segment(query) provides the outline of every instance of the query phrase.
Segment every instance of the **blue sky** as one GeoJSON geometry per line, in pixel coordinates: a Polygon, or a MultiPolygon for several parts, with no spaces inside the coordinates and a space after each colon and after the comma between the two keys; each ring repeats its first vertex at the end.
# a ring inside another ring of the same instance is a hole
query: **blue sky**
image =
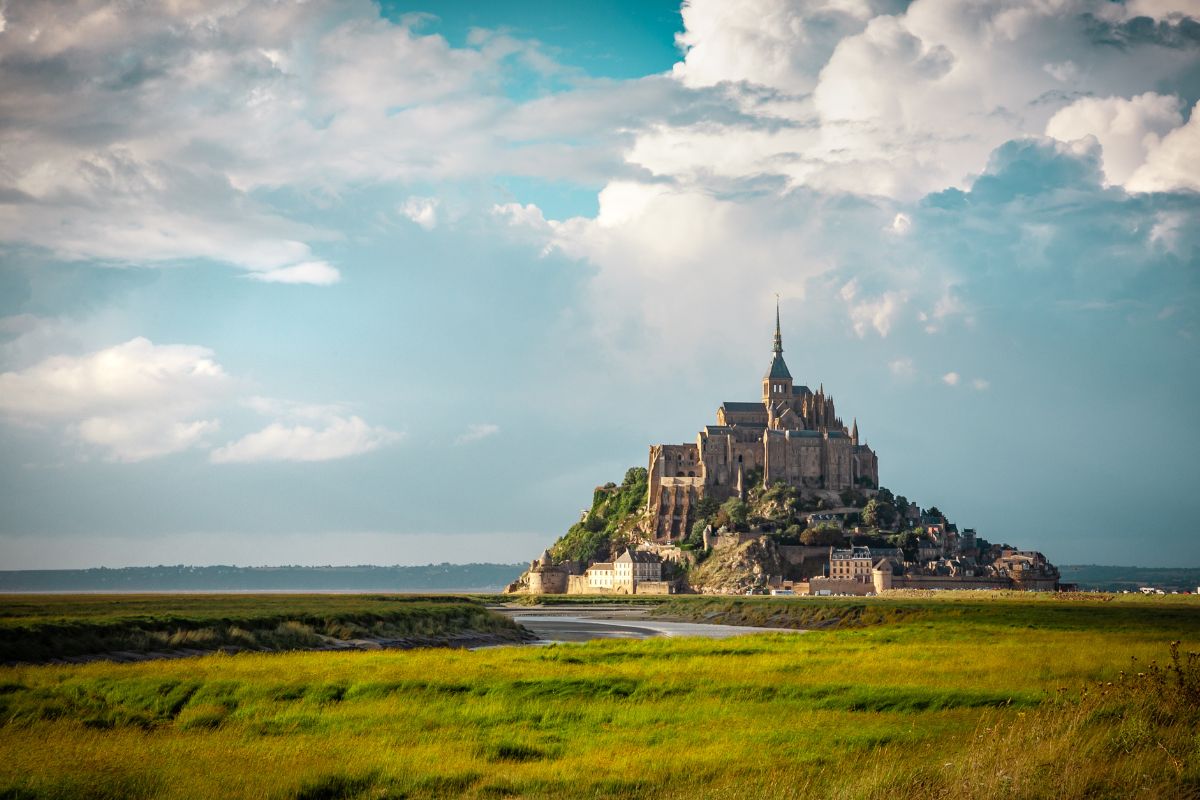
{"type": "Polygon", "coordinates": [[[177,563],[413,563],[529,559],[574,521],[594,487],[645,461],[650,443],[690,441],[722,401],[754,399],[770,354],[774,297],[781,295],[785,356],[798,381],[824,385],[880,455],[882,483],[998,541],[1039,548],[1057,562],[1200,564],[1191,495],[1196,483],[1200,244],[1200,12],[1194,0],[1022,2],[698,1],[687,3],[427,3],[187,4],[134,11],[109,4],[10,3],[0,10],[0,460],[0,562],[9,568],[177,563]]]}

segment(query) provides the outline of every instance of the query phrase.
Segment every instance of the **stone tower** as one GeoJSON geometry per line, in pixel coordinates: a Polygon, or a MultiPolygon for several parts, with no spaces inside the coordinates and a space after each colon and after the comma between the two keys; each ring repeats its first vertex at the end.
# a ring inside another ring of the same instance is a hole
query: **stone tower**
{"type": "Polygon", "coordinates": [[[793,380],[782,355],[783,351],[780,325],[779,306],[777,298],[776,328],[774,336],[773,351],[774,355],[770,366],[762,381],[763,403],[768,406],[776,407],[780,402],[784,402],[790,407],[793,396],[793,380]]]}

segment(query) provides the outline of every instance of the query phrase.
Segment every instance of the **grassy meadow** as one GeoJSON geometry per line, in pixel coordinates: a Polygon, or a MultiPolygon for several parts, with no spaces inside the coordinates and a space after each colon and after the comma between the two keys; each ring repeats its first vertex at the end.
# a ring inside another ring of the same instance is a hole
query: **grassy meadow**
{"type": "Polygon", "coordinates": [[[409,639],[430,643],[466,635],[488,636],[497,640],[520,640],[520,631],[511,621],[484,608],[479,602],[464,597],[407,595],[203,594],[181,595],[129,594],[90,594],[82,595],[0,595],[0,663],[39,662],[120,651],[136,653],[218,649],[283,650],[320,648],[333,641],[366,638],[409,639]]]}
{"type": "Polygon", "coordinates": [[[664,639],[476,650],[242,653],[181,660],[0,668],[0,798],[260,797],[265,798],[587,797],[1052,798],[1200,797],[1200,657],[1200,605],[1195,598],[957,596],[886,598],[672,598],[654,606],[657,614],[713,621],[815,619],[817,630],[720,640],[664,639]]]}

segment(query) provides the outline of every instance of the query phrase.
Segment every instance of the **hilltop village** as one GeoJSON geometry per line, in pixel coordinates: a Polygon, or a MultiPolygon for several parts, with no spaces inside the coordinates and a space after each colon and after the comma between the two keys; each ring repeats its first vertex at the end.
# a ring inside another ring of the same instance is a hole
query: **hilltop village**
{"type": "Polygon", "coordinates": [[[784,361],[778,308],[771,362],[762,380],[760,401],[721,403],[715,424],[704,426],[693,443],[651,445],[648,467],[629,469],[621,485],[611,484],[596,488],[591,508],[506,591],[513,593],[548,594],[668,594],[677,592],[871,595],[897,589],[1009,589],[1051,591],[1059,587],[1059,571],[1039,553],[988,542],[970,528],[960,529],[935,507],[923,508],[879,485],[879,457],[861,439],[856,419],[848,429],[822,386],[815,392],[805,385],[796,385],[784,361]]]}

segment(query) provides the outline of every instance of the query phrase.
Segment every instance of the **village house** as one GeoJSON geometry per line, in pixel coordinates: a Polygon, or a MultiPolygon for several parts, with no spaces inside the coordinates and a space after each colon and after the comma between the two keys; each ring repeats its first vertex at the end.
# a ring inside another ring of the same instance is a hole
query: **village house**
{"type": "Polygon", "coordinates": [[[872,579],[872,569],[883,559],[893,560],[903,563],[903,553],[899,549],[893,548],[854,547],[843,549],[830,548],[830,556],[829,579],[848,581],[870,584],[872,579]]]}
{"type": "Polygon", "coordinates": [[[585,582],[588,589],[597,592],[611,592],[614,584],[614,564],[610,562],[595,562],[585,570],[585,582]]]}
{"type": "Polygon", "coordinates": [[[636,593],[639,584],[648,583],[657,583],[662,581],[662,560],[650,551],[627,550],[613,562],[613,589],[620,593],[636,593]]]}

